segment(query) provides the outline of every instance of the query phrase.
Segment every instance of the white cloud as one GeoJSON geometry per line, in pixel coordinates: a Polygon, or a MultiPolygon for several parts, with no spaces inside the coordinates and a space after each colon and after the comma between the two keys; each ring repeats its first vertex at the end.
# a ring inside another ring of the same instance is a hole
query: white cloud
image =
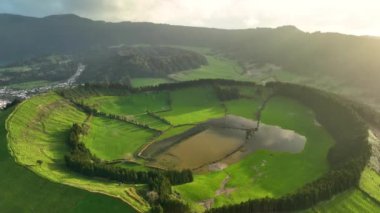
{"type": "Polygon", "coordinates": [[[312,0],[199,0],[3,0],[0,4],[0,12],[14,12],[40,16],[57,13],[76,13],[86,17],[111,21],[144,21],[184,25],[190,25],[210,27],[233,28],[272,27],[284,25],[295,25],[304,31],[335,31],[354,34],[365,34],[380,35],[380,12],[380,1],[376,0],[312,0]]]}

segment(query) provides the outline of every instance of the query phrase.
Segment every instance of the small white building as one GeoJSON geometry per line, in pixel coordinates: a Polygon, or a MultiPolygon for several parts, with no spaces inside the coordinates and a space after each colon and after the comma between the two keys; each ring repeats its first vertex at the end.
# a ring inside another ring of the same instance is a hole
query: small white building
{"type": "Polygon", "coordinates": [[[8,103],[10,103],[10,101],[6,100],[4,100],[0,99],[0,109],[1,109],[5,108],[8,103]]]}

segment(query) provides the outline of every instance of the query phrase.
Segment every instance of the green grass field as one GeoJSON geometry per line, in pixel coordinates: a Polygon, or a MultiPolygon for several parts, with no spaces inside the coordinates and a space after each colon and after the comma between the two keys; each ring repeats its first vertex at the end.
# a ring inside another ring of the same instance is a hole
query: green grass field
{"type": "Polygon", "coordinates": [[[262,99],[240,99],[236,100],[233,100],[225,102],[225,104],[228,110],[227,113],[242,116],[251,119],[255,120],[256,118],[256,113],[260,107],[262,103],[262,99]]]}
{"type": "Polygon", "coordinates": [[[330,200],[323,202],[306,211],[308,212],[353,212],[362,213],[366,212],[370,213],[374,212],[378,212],[380,208],[380,176],[373,170],[367,167],[363,172],[360,181],[359,188],[350,190],[337,195],[330,200]]]}
{"type": "MultiPolygon", "coordinates": [[[[197,213],[205,209],[198,202],[214,199],[214,208],[229,204],[234,204],[251,199],[267,197],[279,197],[292,192],[323,175],[329,169],[326,157],[329,149],[333,144],[333,140],[326,130],[317,123],[313,111],[296,101],[282,97],[275,97],[268,102],[262,114],[262,122],[269,125],[274,125],[294,131],[306,137],[307,141],[303,151],[297,154],[260,150],[250,154],[222,171],[196,174],[192,183],[173,187],[197,213]],[[224,188],[229,189],[229,194],[216,194],[222,183],[228,177],[230,177],[224,188]]],[[[106,118],[92,117],[87,121],[90,126],[90,131],[83,139],[87,147],[100,158],[106,160],[125,158],[129,159],[136,150],[153,139],[160,140],[179,134],[191,128],[196,124],[210,119],[224,116],[226,113],[253,119],[263,100],[261,97],[251,96],[254,98],[233,100],[222,103],[217,97],[212,86],[199,86],[174,90],[170,92],[146,93],[123,96],[93,96],[83,99],[84,103],[106,113],[133,116],[140,122],[164,130],[163,134],[154,139],[155,131],[147,130],[125,122],[106,118]],[[170,122],[172,126],[166,124],[158,119],[146,114],[146,110],[153,111],[170,122]]],[[[52,181],[118,197],[141,211],[148,211],[148,204],[137,194],[135,185],[121,184],[97,178],[84,177],[68,170],[63,163],[63,155],[69,151],[66,142],[69,130],[73,123],[83,123],[88,116],[76,108],[69,101],[54,93],[48,93],[28,99],[19,105],[7,120],[9,146],[17,162],[26,166],[35,173],[52,181]],[[37,164],[37,160],[43,160],[42,166],[37,164]]],[[[365,169],[360,184],[360,190],[353,190],[337,196],[329,202],[322,203],[309,211],[325,212],[326,208],[336,212],[341,212],[350,208],[355,212],[376,210],[377,204],[365,194],[368,194],[375,199],[379,199],[380,176],[369,169],[365,169]]],[[[114,211],[118,211],[117,200],[103,201],[100,197],[82,201],[83,208],[91,202],[116,202],[114,211]]],[[[145,171],[143,165],[126,164],[122,167],[145,171]]],[[[246,94],[251,94],[251,89],[240,88],[246,94]]]]}
{"type": "Polygon", "coordinates": [[[380,175],[378,174],[373,170],[367,167],[363,172],[360,181],[360,188],[370,196],[380,202],[380,175]]]}
{"type": "Polygon", "coordinates": [[[169,129],[170,125],[148,114],[147,115],[147,111],[154,112],[169,110],[170,108],[168,98],[169,100],[168,92],[148,92],[150,93],[133,94],[125,96],[96,96],[87,98],[83,100],[84,104],[93,107],[99,111],[111,114],[128,116],[129,118],[134,120],[139,123],[148,125],[150,127],[159,130],[164,130],[169,129]]]}
{"type": "Polygon", "coordinates": [[[214,91],[212,87],[193,87],[189,88],[181,89],[170,92],[171,102],[171,110],[166,112],[159,113],[159,115],[163,117],[167,120],[173,125],[190,124],[198,123],[213,118],[220,117],[224,115],[224,109],[219,101],[216,96],[214,91]]]}
{"type": "MultiPolygon", "coordinates": [[[[253,198],[272,197],[278,197],[302,187],[306,183],[314,180],[324,174],[327,170],[328,166],[326,158],[327,152],[333,143],[333,140],[325,130],[314,123],[314,115],[310,110],[297,102],[284,98],[273,98],[268,104],[262,115],[263,122],[267,124],[278,125],[283,128],[293,130],[307,138],[307,142],[304,151],[298,154],[281,153],[277,153],[269,151],[258,151],[246,157],[239,162],[230,166],[223,171],[197,175],[193,183],[183,185],[175,187],[184,199],[194,204],[203,200],[213,198],[215,199],[215,206],[221,206],[226,204],[237,203],[253,198]],[[215,192],[220,186],[221,182],[228,174],[232,177],[225,187],[233,188],[233,192],[228,196],[223,195],[219,196],[215,196],[215,192]]],[[[251,118],[257,106],[254,102],[245,100],[238,100],[227,103],[228,113],[251,118]]]]}
{"type": "Polygon", "coordinates": [[[18,105],[7,121],[8,139],[11,152],[17,162],[26,166],[31,170],[41,176],[55,182],[73,186],[95,192],[103,193],[120,198],[134,207],[145,212],[148,208],[148,204],[137,195],[135,187],[125,184],[119,185],[119,183],[93,178],[84,177],[68,170],[64,164],[63,158],[68,149],[66,142],[68,136],[68,132],[73,123],[80,123],[84,121],[87,116],[82,112],[79,111],[67,101],[52,92],[29,99],[18,105]],[[42,164],[38,165],[36,160],[42,160],[42,164]]]}
{"type": "Polygon", "coordinates": [[[348,212],[355,213],[372,213],[379,212],[380,206],[359,190],[354,189],[342,193],[334,197],[330,201],[323,202],[310,209],[304,212],[319,212],[340,213],[344,213],[348,212]]]}
{"type": "Polygon", "coordinates": [[[0,210],[5,213],[22,212],[85,212],[89,211],[94,212],[103,212],[107,211],[118,212],[135,212],[130,206],[119,200],[107,196],[78,189],[61,184],[51,182],[38,176],[29,170],[15,163],[13,157],[9,155],[6,138],[5,120],[12,110],[0,111],[0,167],[2,171],[0,174],[0,210]]]}
{"type": "Polygon", "coordinates": [[[201,79],[214,79],[219,78],[228,79],[241,80],[245,81],[248,79],[242,75],[242,69],[235,61],[221,57],[217,56],[206,55],[209,64],[201,67],[197,69],[189,70],[172,74],[167,77],[176,81],[181,81],[201,79]]]}
{"type": "Polygon", "coordinates": [[[182,125],[184,126],[173,127],[167,130],[162,134],[158,137],[155,139],[158,141],[169,138],[173,136],[177,135],[186,131],[194,127],[196,125],[182,125]]]}
{"type": "Polygon", "coordinates": [[[140,123],[145,124],[152,128],[156,130],[163,131],[168,129],[169,127],[170,129],[170,125],[165,122],[164,122],[159,119],[148,114],[144,114],[133,117],[140,123]]]}
{"type": "Polygon", "coordinates": [[[168,93],[164,92],[150,92],[146,93],[133,94],[124,96],[95,96],[84,100],[84,104],[88,105],[97,109],[100,111],[107,113],[119,115],[135,115],[144,114],[148,111],[155,112],[169,109],[168,102],[168,93]]]}
{"type": "Polygon", "coordinates": [[[138,88],[136,87],[152,86],[164,83],[170,83],[171,81],[171,80],[164,78],[133,78],[131,84],[132,82],[132,87],[138,88]]]}
{"type": "Polygon", "coordinates": [[[155,132],[141,128],[137,126],[120,121],[108,119],[106,118],[92,117],[88,124],[90,125],[90,129],[87,135],[83,139],[84,142],[89,149],[98,157],[105,160],[124,159],[129,159],[133,157],[133,153],[140,147],[151,140],[155,134],[155,132]]]}

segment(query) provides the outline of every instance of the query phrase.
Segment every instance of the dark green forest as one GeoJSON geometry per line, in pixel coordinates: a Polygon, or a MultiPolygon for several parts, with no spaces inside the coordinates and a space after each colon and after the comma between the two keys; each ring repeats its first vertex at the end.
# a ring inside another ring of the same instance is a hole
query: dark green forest
{"type": "Polygon", "coordinates": [[[169,74],[185,70],[195,69],[208,64],[206,57],[198,53],[191,51],[177,48],[167,47],[162,47],[158,46],[154,47],[139,46],[137,47],[102,48],[89,51],[84,54],[82,54],[79,60],[84,62],[87,66],[85,75],[80,76],[79,81],[87,83],[88,82],[118,82],[126,84],[130,83],[130,77],[165,77],[169,74]]]}

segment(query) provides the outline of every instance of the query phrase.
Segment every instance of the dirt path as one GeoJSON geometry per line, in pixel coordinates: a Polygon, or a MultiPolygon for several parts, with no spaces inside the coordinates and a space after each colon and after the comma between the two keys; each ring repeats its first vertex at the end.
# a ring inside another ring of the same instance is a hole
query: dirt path
{"type": "Polygon", "coordinates": [[[214,203],[214,198],[209,199],[203,200],[202,201],[197,204],[199,204],[204,207],[204,208],[208,210],[209,209],[211,209],[214,203]]]}
{"type": "MultiPolygon", "coordinates": [[[[229,195],[231,193],[236,189],[232,188],[226,188],[227,183],[230,181],[231,177],[228,173],[227,175],[223,180],[220,185],[219,190],[218,188],[215,192],[215,196],[225,195],[229,195]]],[[[198,204],[202,205],[203,207],[207,209],[211,209],[215,201],[214,197],[209,199],[206,199],[199,202],[198,204]]]]}
{"type": "Polygon", "coordinates": [[[226,188],[227,183],[230,181],[231,177],[232,176],[228,175],[227,176],[222,182],[219,189],[215,192],[216,197],[217,196],[222,195],[229,195],[230,193],[234,191],[234,188],[226,188]]]}

